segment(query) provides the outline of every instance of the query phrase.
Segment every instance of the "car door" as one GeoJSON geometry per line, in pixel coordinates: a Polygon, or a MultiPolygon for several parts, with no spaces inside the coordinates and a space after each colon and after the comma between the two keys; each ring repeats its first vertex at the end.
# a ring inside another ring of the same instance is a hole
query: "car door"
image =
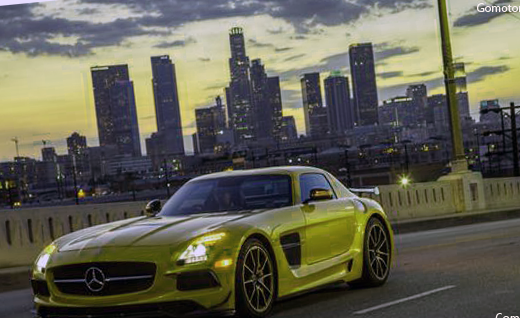
{"type": "Polygon", "coordinates": [[[348,229],[348,225],[354,213],[354,207],[347,199],[337,197],[328,179],[323,174],[317,173],[306,173],[299,176],[300,192],[302,202],[301,209],[305,217],[305,256],[308,264],[316,263],[346,252],[350,246],[349,242],[352,233],[348,229]],[[324,189],[332,191],[334,194],[333,199],[330,200],[302,203],[309,199],[310,191],[314,189],[324,189]]]}

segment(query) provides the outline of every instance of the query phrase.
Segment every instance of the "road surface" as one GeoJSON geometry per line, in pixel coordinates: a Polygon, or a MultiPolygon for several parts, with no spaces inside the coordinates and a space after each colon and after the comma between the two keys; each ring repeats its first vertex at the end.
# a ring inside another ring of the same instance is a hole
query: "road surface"
{"type": "MultiPolygon", "coordinates": [[[[350,289],[344,283],[332,286],[307,294],[279,302],[275,307],[273,317],[288,318],[382,317],[391,318],[415,317],[428,318],[448,317],[489,318],[512,316],[520,316],[520,219],[509,220],[406,234],[396,236],[397,253],[395,266],[387,284],[382,287],[373,289],[350,289]]],[[[31,292],[27,289],[0,294],[0,318],[22,318],[31,317],[31,292]]]]}

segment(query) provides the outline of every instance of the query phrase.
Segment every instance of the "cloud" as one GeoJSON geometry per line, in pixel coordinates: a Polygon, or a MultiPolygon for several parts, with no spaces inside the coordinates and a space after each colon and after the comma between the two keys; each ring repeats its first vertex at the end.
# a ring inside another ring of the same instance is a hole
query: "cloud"
{"type": "Polygon", "coordinates": [[[425,77],[438,73],[438,71],[425,71],[427,72],[423,72],[409,75],[406,77],[425,77]]]}
{"type": "Polygon", "coordinates": [[[296,60],[301,58],[307,55],[305,54],[296,54],[298,55],[294,55],[289,57],[285,59],[284,58],[284,62],[286,62],[296,60]]]}
{"type": "Polygon", "coordinates": [[[9,8],[6,12],[4,7],[0,8],[0,50],[14,53],[25,53],[30,56],[45,55],[57,55],[74,57],[92,54],[92,48],[121,45],[128,38],[143,35],[164,35],[170,33],[163,31],[145,30],[135,23],[135,18],[119,19],[106,23],[94,23],[86,21],[77,21],[47,16],[35,15],[32,10],[36,6],[14,6],[14,9],[9,8]],[[62,44],[53,42],[53,38],[58,37],[77,39],[75,44],[62,44]]]}
{"type": "Polygon", "coordinates": [[[275,52],[283,52],[288,51],[294,49],[291,47],[283,47],[281,48],[275,48],[275,52]]]}
{"type": "Polygon", "coordinates": [[[374,53],[376,61],[379,62],[392,58],[392,57],[406,55],[421,51],[419,47],[408,47],[385,42],[378,44],[374,45],[375,53],[374,53]]]}
{"type": "Polygon", "coordinates": [[[276,29],[269,29],[266,31],[270,34],[277,35],[277,34],[281,34],[286,32],[286,30],[285,30],[281,27],[280,27],[276,29]]]}
{"type": "Polygon", "coordinates": [[[291,36],[291,39],[296,40],[306,40],[307,38],[307,36],[303,35],[294,35],[296,36],[291,36]]]}
{"type": "MultiPolygon", "coordinates": [[[[154,1],[132,0],[83,0],[84,3],[115,4],[125,6],[139,13],[145,12],[149,13],[140,20],[143,25],[156,26],[176,27],[187,22],[225,18],[266,14],[276,18],[280,18],[292,24],[299,34],[311,32],[313,27],[320,25],[332,26],[351,23],[355,21],[375,7],[390,9],[394,12],[398,12],[408,8],[422,8],[426,7],[427,0],[310,0],[250,0],[246,1],[232,0],[166,0],[154,1]]],[[[270,30],[276,32],[281,30],[270,30]]]]}
{"type": "Polygon", "coordinates": [[[444,86],[444,81],[442,77],[436,77],[436,78],[418,83],[419,82],[412,82],[395,85],[390,86],[382,87],[378,89],[379,97],[382,100],[386,100],[397,96],[401,96],[405,95],[407,87],[411,85],[418,84],[425,84],[428,90],[432,90],[444,86]]]}
{"type": "Polygon", "coordinates": [[[282,99],[284,102],[284,106],[283,104],[284,109],[297,109],[302,108],[302,94],[300,90],[292,90],[282,89],[281,93],[282,95],[282,99]]]}
{"type": "Polygon", "coordinates": [[[91,15],[96,14],[101,12],[98,9],[94,8],[83,8],[78,10],[77,9],[77,13],[81,15],[91,15]]]}
{"type": "Polygon", "coordinates": [[[387,79],[391,78],[400,77],[403,75],[403,71],[392,71],[388,72],[378,73],[377,76],[383,79],[387,79]]]}
{"type": "MultiPolygon", "coordinates": [[[[146,35],[151,36],[163,36],[171,34],[171,30],[190,22],[226,18],[250,16],[263,14],[282,19],[293,25],[298,34],[306,33],[313,34],[320,32],[319,25],[332,26],[350,24],[369,12],[375,7],[391,9],[397,11],[410,7],[420,7],[423,0],[331,0],[250,0],[246,1],[232,0],[159,0],[154,1],[132,0],[77,0],[79,4],[90,4],[88,8],[77,9],[81,15],[89,14],[93,16],[105,14],[106,10],[97,9],[95,5],[108,5],[125,7],[133,11],[132,18],[120,18],[114,21],[99,23],[89,21],[64,19],[43,13],[35,14],[32,10],[41,4],[8,6],[0,8],[0,49],[14,53],[25,53],[33,56],[47,54],[73,57],[92,54],[96,48],[121,45],[127,40],[133,37],[146,35]],[[56,36],[76,40],[76,43],[59,44],[51,42],[56,36]]],[[[159,47],[167,48],[182,45],[182,41],[160,42],[159,47]]],[[[285,32],[281,29],[270,29],[271,34],[285,32]]]]}
{"type": "Polygon", "coordinates": [[[159,48],[167,48],[180,47],[184,47],[190,44],[196,43],[196,41],[194,38],[190,37],[184,40],[176,40],[168,42],[169,41],[165,41],[155,45],[154,47],[159,48]]]}
{"type": "MultiPolygon", "coordinates": [[[[485,24],[502,15],[507,13],[503,12],[478,12],[474,7],[471,11],[460,17],[454,22],[454,27],[470,27],[485,24]]],[[[490,5],[496,5],[500,6],[505,5],[512,3],[512,0],[497,0],[490,5]]]]}
{"type": "Polygon", "coordinates": [[[74,45],[53,43],[40,38],[41,39],[34,39],[27,41],[19,41],[13,40],[0,44],[0,51],[8,51],[15,54],[18,53],[26,53],[27,55],[32,57],[40,55],[57,55],[69,57],[75,57],[87,55],[91,53],[90,48],[80,43],[74,45]]]}
{"type": "Polygon", "coordinates": [[[510,69],[510,67],[506,65],[502,65],[498,66],[484,66],[477,69],[471,72],[467,75],[468,82],[473,83],[479,82],[492,75],[500,74],[508,72],[510,69]]]}
{"type": "Polygon", "coordinates": [[[259,42],[253,39],[248,39],[248,42],[249,46],[254,47],[260,48],[267,47],[274,47],[274,45],[269,43],[265,43],[259,42]]]}

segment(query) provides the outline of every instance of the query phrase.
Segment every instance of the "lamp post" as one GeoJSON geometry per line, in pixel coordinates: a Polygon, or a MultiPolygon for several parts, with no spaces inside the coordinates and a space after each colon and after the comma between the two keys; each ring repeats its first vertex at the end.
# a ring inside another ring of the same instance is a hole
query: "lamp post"
{"type": "Polygon", "coordinates": [[[467,170],[468,166],[465,156],[458,105],[456,90],[455,75],[455,69],[453,64],[453,60],[449,24],[446,0],[438,0],[438,5],[440,24],[440,31],[442,47],[442,53],[444,68],[444,73],[445,85],[450,121],[451,136],[453,152],[453,170],[467,170]]]}

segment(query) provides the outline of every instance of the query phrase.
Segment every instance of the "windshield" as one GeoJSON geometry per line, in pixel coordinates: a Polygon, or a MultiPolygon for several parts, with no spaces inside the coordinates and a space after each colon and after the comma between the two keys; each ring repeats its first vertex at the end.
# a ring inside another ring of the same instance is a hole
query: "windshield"
{"type": "Polygon", "coordinates": [[[292,205],[291,177],[285,175],[259,175],[255,176],[226,177],[190,182],[181,187],[168,201],[159,215],[163,216],[184,215],[206,213],[252,210],[259,209],[270,209],[283,207],[292,205]]]}

